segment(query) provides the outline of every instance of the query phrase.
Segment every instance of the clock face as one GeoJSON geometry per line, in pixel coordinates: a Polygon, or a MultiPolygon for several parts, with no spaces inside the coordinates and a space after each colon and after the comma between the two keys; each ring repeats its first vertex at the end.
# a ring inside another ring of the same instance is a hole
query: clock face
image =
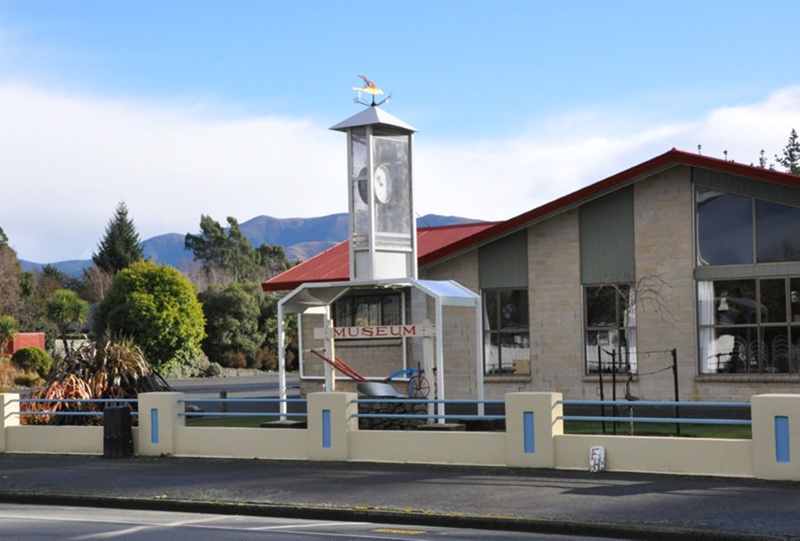
{"type": "Polygon", "coordinates": [[[376,199],[380,202],[384,204],[388,202],[391,196],[390,185],[390,172],[387,164],[382,164],[376,168],[374,176],[374,191],[376,199]]]}

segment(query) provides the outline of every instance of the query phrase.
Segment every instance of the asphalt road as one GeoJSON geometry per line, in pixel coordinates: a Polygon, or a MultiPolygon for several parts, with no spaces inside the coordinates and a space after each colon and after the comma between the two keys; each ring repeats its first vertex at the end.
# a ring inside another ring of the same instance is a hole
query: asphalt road
{"type": "Polygon", "coordinates": [[[327,521],[365,522],[407,526],[461,528],[649,540],[800,540],[800,491],[797,483],[697,477],[500,468],[431,465],[141,457],[115,460],[89,456],[26,455],[0,453],[0,503],[103,507],[111,517],[119,509],[129,509],[245,515],[327,521]]]}
{"type": "MultiPolygon", "coordinates": [[[[277,397],[279,393],[278,374],[274,372],[253,371],[240,371],[238,375],[233,375],[209,378],[171,379],[167,381],[175,390],[199,398],[212,398],[219,397],[221,392],[226,391],[228,398],[262,398],[277,397]]],[[[298,396],[299,378],[297,373],[287,375],[287,390],[289,396],[298,396]]]]}
{"type": "Polygon", "coordinates": [[[494,531],[427,526],[423,527],[399,524],[375,524],[370,522],[290,519],[271,517],[118,509],[0,504],[0,530],[5,541],[72,541],[96,539],[113,539],[117,541],[149,541],[163,539],[174,541],[227,541],[234,539],[243,541],[312,540],[346,539],[415,541],[445,539],[452,541],[512,540],[559,541],[601,539],[595,538],[494,531]]]}
{"type": "MultiPolygon", "coordinates": [[[[210,400],[224,396],[229,399],[246,399],[277,398],[279,394],[279,377],[277,373],[252,370],[241,370],[238,375],[232,375],[210,378],[172,379],[167,381],[175,391],[185,393],[188,404],[208,413],[221,411],[236,412],[275,412],[279,411],[278,403],[253,403],[249,402],[225,404],[210,400]],[[200,399],[194,403],[191,399],[200,399]]],[[[287,375],[287,398],[299,398],[299,379],[297,373],[287,375]]],[[[305,412],[304,405],[288,403],[288,412],[305,412]]]]}

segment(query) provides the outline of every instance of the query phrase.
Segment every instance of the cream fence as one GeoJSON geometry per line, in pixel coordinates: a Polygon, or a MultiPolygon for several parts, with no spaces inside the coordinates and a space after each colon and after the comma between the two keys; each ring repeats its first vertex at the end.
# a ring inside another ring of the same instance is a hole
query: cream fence
{"type": "MultiPolygon", "coordinates": [[[[186,426],[182,393],[147,393],[139,396],[138,427],[133,427],[134,453],[142,456],[165,455],[183,457],[236,458],[280,460],[397,462],[586,470],[590,469],[590,454],[602,447],[606,471],[746,477],[779,480],[800,480],[800,395],[758,395],[751,398],[752,440],[564,434],[560,393],[510,393],[505,396],[506,432],[422,431],[358,430],[356,395],[352,393],[313,393],[307,400],[307,428],[222,428],[186,426]]],[[[13,453],[104,454],[104,427],[44,426],[20,425],[18,394],[0,394],[0,452],[13,453]]]]}

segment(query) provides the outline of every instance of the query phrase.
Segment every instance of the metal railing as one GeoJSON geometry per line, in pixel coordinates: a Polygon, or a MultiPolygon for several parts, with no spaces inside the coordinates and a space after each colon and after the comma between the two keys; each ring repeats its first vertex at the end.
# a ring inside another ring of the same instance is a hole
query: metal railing
{"type": "MultiPolygon", "coordinates": [[[[494,415],[488,414],[462,414],[458,413],[448,414],[385,413],[355,413],[352,417],[361,418],[410,419],[462,420],[505,420],[505,414],[494,415]]],[[[505,406],[505,400],[447,400],[425,399],[393,398],[359,398],[351,402],[357,404],[394,404],[413,405],[417,404],[446,405],[469,405],[477,408],[481,405],[492,405],[505,406]]]]}
{"type": "Polygon", "coordinates": [[[674,401],[650,401],[640,400],[636,401],[622,400],[611,401],[595,400],[561,400],[557,402],[563,406],[594,406],[618,408],[623,407],[628,409],[632,413],[637,407],[672,408],[675,413],[674,417],[658,417],[629,415],[625,416],[613,415],[562,415],[557,418],[566,421],[615,422],[638,423],[702,424],[735,425],[752,425],[751,419],[710,418],[686,417],[680,416],[680,408],[691,408],[695,409],[716,408],[750,409],[751,405],[749,402],[696,402],[674,401]]]}
{"type": "MultiPolygon", "coordinates": [[[[93,404],[106,405],[111,404],[115,405],[134,404],[138,403],[138,399],[41,399],[21,398],[12,402],[20,403],[20,409],[10,413],[22,416],[51,415],[54,416],[97,416],[102,417],[104,408],[100,408],[89,411],[59,410],[47,410],[27,411],[22,409],[22,404],[93,404]]],[[[131,411],[131,415],[138,415],[136,408],[131,411]]]]}
{"type": "Polygon", "coordinates": [[[288,404],[307,404],[307,399],[300,398],[190,398],[179,399],[177,403],[190,404],[217,404],[221,406],[222,411],[185,411],[179,412],[179,416],[192,417],[304,417],[308,414],[304,411],[300,412],[262,411],[237,411],[235,412],[227,411],[227,405],[244,403],[251,404],[270,404],[279,405],[283,403],[288,404]]]}
{"type": "MultiPolygon", "coordinates": [[[[592,415],[560,415],[558,420],[571,421],[623,423],[706,424],[751,426],[751,419],[686,416],[680,416],[681,408],[702,409],[727,408],[736,410],[749,409],[751,404],[747,402],[715,402],[599,400],[560,400],[557,404],[570,407],[606,407],[613,408],[612,412],[624,407],[629,415],[610,414],[592,415]],[[650,409],[673,408],[674,416],[658,416],[634,415],[635,409],[645,407],[650,409]]],[[[220,411],[181,411],[178,415],[189,417],[305,417],[307,407],[301,407],[303,411],[281,412],[279,405],[284,404],[308,405],[306,398],[182,398],[177,401],[185,405],[200,404],[214,404],[220,406],[220,411]],[[275,410],[241,411],[227,411],[230,404],[264,404],[276,406],[275,410]]],[[[50,415],[57,416],[103,416],[103,406],[137,404],[138,399],[41,399],[22,398],[15,400],[21,406],[18,411],[9,412],[21,416],[50,415]],[[89,411],[75,411],[55,409],[36,411],[23,410],[22,404],[86,404],[99,406],[89,411]]],[[[505,400],[480,400],[388,398],[357,398],[351,402],[358,405],[367,404],[437,405],[452,406],[468,406],[472,410],[480,410],[480,405],[504,408],[505,400]]],[[[505,414],[441,413],[360,413],[351,415],[357,418],[414,419],[456,421],[506,420],[505,414]]],[[[130,415],[139,415],[134,406],[130,415]]]]}

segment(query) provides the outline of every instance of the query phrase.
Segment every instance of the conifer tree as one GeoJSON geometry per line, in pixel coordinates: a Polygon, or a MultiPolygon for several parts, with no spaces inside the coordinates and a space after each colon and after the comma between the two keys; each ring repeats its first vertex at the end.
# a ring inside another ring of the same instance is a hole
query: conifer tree
{"type": "Polygon", "coordinates": [[[253,247],[241,231],[238,221],[233,217],[228,217],[227,221],[229,226],[227,230],[209,216],[201,215],[200,227],[201,235],[186,234],[185,239],[185,248],[193,252],[195,261],[202,261],[202,267],[206,274],[210,274],[217,270],[228,274],[232,281],[239,281],[247,279],[254,279],[261,272],[260,255],[253,247]]]}
{"type": "Polygon", "coordinates": [[[800,142],[796,130],[792,128],[790,135],[789,140],[786,146],[783,150],[783,157],[775,156],[777,162],[784,168],[785,172],[800,176],[800,142]]]}
{"type": "Polygon", "coordinates": [[[117,206],[114,215],[107,225],[104,236],[98,247],[98,252],[93,254],[92,258],[95,265],[104,271],[115,274],[135,262],[144,259],[144,253],[141,247],[138,233],[133,222],[128,216],[128,209],[124,202],[120,202],[117,206]]]}

